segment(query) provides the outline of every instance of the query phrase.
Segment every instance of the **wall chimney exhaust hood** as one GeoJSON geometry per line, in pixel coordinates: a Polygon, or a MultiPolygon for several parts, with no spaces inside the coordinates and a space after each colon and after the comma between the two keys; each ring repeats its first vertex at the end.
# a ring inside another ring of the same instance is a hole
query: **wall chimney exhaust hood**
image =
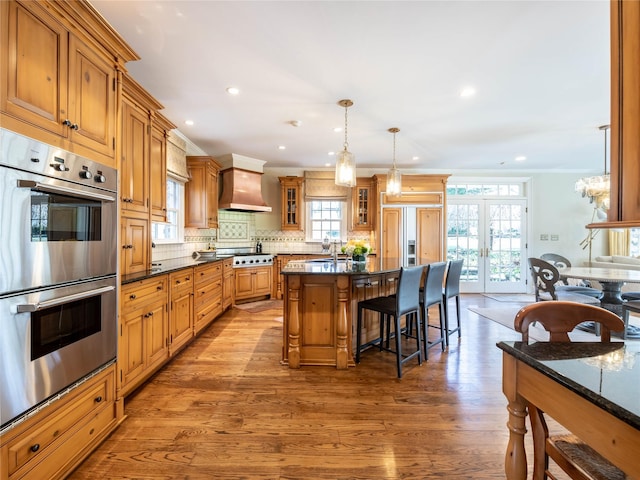
{"type": "Polygon", "coordinates": [[[222,191],[218,204],[219,209],[246,212],[271,212],[272,208],[265,203],[262,197],[261,186],[263,171],[263,165],[267,162],[236,154],[228,154],[216,158],[221,165],[222,191]]]}

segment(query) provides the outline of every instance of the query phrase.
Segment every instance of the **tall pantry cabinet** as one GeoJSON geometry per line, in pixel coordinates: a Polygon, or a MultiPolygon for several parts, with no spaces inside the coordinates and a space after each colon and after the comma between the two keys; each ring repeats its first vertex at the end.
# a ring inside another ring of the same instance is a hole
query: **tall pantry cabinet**
{"type": "Polygon", "coordinates": [[[121,112],[120,184],[121,212],[121,274],[129,274],[147,270],[150,266],[150,221],[164,221],[166,216],[166,147],[168,134],[175,126],[157,111],[164,108],[126,73],[123,77],[121,112]]]}

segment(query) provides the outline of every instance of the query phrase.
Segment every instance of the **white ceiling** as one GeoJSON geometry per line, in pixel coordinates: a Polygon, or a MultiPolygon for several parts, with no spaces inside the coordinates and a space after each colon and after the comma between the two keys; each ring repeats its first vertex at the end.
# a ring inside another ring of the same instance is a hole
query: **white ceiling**
{"type": "Polygon", "coordinates": [[[398,126],[396,153],[398,168],[464,172],[476,169],[602,171],[604,167],[604,137],[598,126],[610,123],[609,4],[606,0],[578,1],[130,1],[96,0],[91,2],[142,58],[127,65],[132,76],[165,106],[164,114],[193,142],[213,157],[233,152],[267,161],[266,167],[322,168],[335,160],[327,152],[341,150],[345,135],[332,130],[344,125],[344,109],[336,103],[346,97],[355,102],[348,112],[348,149],[355,154],[358,167],[389,168],[393,152],[393,135],[386,130],[398,126]],[[475,86],[476,96],[462,99],[459,94],[464,86],[475,86]],[[236,85],[242,93],[232,98],[224,89],[236,85]],[[302,122],[298,128],[291,125],[293,119],[302,122]],[[183,124],[188,119],[195,121],[193,127],[183,124]],[[514,160],[524,154],[526,161],[514,160]]]}

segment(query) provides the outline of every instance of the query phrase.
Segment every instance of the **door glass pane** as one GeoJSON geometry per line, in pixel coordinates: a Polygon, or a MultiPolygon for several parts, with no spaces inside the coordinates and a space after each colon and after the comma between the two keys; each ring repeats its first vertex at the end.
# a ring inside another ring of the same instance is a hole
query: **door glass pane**
{"type": "Polygon", "coordinates": [[[522,214],[522,206],[514,204],[496,204],[489,207],[489,282],[519,282],[521,278],[522,214]]]}
{"type": "Polygon", "coordinates": [[[451,204],[447,210],[447,223],[448,227],[447,238],[447,260],[465,259],[461,276],[461,281],[478,281],[478,269],[479,221],[479,213],[477,204],[451,204]]]}

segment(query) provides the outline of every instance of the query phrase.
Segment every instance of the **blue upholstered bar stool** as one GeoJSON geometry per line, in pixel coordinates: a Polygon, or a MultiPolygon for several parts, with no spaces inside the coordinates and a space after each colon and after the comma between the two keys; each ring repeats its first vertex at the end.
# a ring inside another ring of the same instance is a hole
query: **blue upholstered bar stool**
{"type": "Polygon", "coordinates": [[[418,357],[418,363],[422,364],[422,352],[421,335],[416,335],[416,351],[406,355],[402,353],[402,337],[401,318],[415,315],[417,331],[421,330],[420,288],[424,267],[418,266],[416,267],[402,267],[400,272],[397,289],[395,295],[376,297],[358,302],[357,327],[356,363],[360,363],[362,323],[363,310],[370,310],[378,312],[380,319],[380,336],[379,341],[380,349],[390,351],[396,354],[397,372],[398,379],[402,377],[402,365],[414,357],[418,357]],[[395,350],[384,347],[384,334],[386,321],[390,322],[394,320],[395,350]]]}
{"type": "Polygon", "coordinates": [[[428,349],[440,344],[443,352],[447,342],[446,338],[445,317],[444,309],[445,307],[442,291],[447,264],[446,262],[434,262],[426,266],[425,271],[425,280],[424,287],[421,291],[421,304],[423,323],[423,343],[425,355],[425,360],[428,359],[428,349]],[[429,324],[429,307],[438,305],[439,313],[439,326],[429,324]],[[439,337],[430,341],[428,336],[429,328],[439,329],[439,337]]]}

